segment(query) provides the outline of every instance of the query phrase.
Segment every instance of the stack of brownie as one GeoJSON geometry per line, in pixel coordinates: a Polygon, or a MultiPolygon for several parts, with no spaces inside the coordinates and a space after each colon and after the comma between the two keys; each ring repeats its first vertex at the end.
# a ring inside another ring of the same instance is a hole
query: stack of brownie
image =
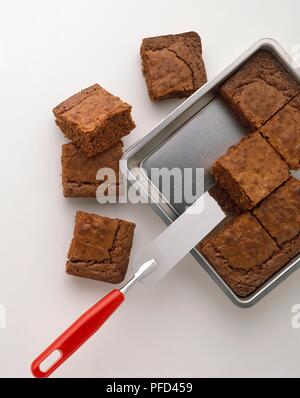
{"type": "Polygon", "coordinates": [[[131,106],[105,90],[100,85],[96,84],[69,98],[56,107],[53,111],[56,119],[56,123],[61,129],[67,138],[69,138],[72,142],[62,146],[62,183],[65,197],[95,197],[97,188],[103,181],[96,181],[96,172],[103,167],[110,167],[116,172],[118,189],[119,161],[123,153],[123,146],[120,140],[122,137],[128,135],[135,126],[131,116],[131,106]]]}
{"type": "Polygon", "coordinates": [[[220,275],[237,295],[246,296],[253,292],[275,273],[300,252],[300,181],[290,175],[290,169],[300,169],[300,86],[274,57],[268,51],[260,51],[220,87],[220,93],[248,127],[251,133],[237,145],[230,148],[227,153],[216,161],[212,168],[212,172],[218,184],[211,192],[225,211],[237,214],[229,223],[200,243],[198,247],[220,275]]]}
{"type": "MultiPolygon", "coordinates": [[[[97,179],[97,171],[107,167],[115,172],[115,186],[110,185],[113,194],[118,195],[120,186],[119,175],[119,161],[124,153],[121,138],[127,135],[136,126],[131,117],[131,106],[105,90],[99,85],[95,84],[65,100],[53,110],[57,124],[65,135],[71,142],[62,146],[62,180],[64,197],[99,197],[98,187],[105,182],[97,179]]],[[[124,278],[127,270],[135,226],[133,223],[78,211],[77,213],[73,239],[68,253],[67,272],[73,275],[119,284],[124,278]]],[[[147,38],[143,40],[140,51],[149,95],[152,100],[159,101],[168,98],[189,96],[207,81],[205,68],[202,58],[202,46],[200,36],[193,31],[180,34],[147,38]]],[[[103,195],[110,194],[105,189],[103,195]]]]}

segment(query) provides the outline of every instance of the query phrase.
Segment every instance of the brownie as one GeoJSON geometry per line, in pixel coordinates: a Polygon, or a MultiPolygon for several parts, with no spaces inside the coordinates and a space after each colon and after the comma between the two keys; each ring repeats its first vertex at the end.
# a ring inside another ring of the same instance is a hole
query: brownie
{"type": "Polygon", "coordinates": [[[113,283],[119,283],[123,281],[128,268],[129,258],[133,240],[135,224],[133,223],[117,219],[113,219],[93,214],[89,214],[78,210],[76,217],[76,221],[73,239],[68,254],[68,259],[66,267],[67,273],[72,275],[113,283]]]}
{"type": "Polygon", "coordinates": [[[179,97],[187,97],[193,93],[207,81],[207,77],[204,63],[202,57],[202,47],[201,40],[198,34],[194,32],[188,32],[180,34],[152,37],[143,39],[140,51],[142,60],[143,72],[146,79],[149,95],[152,100],[162,100],[168,98],[179,97]]]}
{"type": "Polygon", "coordinates": [[[253,211],[259,221],[287,255],[291,258],[300,252],[300,181],[294,178],[291,178],[275,192],[263,201],[259,207],[253,211]]]}
{"type": "Polygon", "coordinates": [[[291,168],[296,170],[300,168],[300,95],[299,95],[291,101],[271,119],[260,130],[265,137],[270,143],[279,153],[285,160],[291,168]]]}
{"type": "Polygon", "coordinates": [[[105,181],[96,180],[96,175],[99,169],[104,168],[110,168],[115,172],[116,178],[116,183],[115,190],[117,195],[119,188],[119,160],[121,159],[123,152],[123,146],[121,140],[118,143],[100,154],[89,158],[81,151],[81,149],[72,143],[69,143],[62,146],[62,155],[61,159],[62,163],[62,178],[63,192],[65,197],[96,197],[96,191],[99,185],[105,181]]]}
{"type": "Polygon", "coordinates": [[[198,249],[207,259],[232,290],[239,296],[243,297],[247,296],[253,292],[290,260],[280,249],[251,213],[246,213],[236,217],[232,222],[225,225],[222,229],[206,239],[198,245],[198,249]]]}
{"type": "Polygon", "coordinates": [[[261,201],[282,184],[289,178],[289,170],[287,165],[280,156],[260,134],[258,131],[241,140],[240,143],[230,148],[227,153],[216,161],[212,168],[212,172],[216,179],[241,209],[246,210],[252,209],[261,201]]]}
{"type": "Polygon", "coordinates": [[[225,189],[218,183],[216,183],[209,189],[209,193],[211,197],[215,199],[226,215],[227,214],[241,214],[243,211],[232,199],[225,189]]]}
{"type": "Polygon", "coordinates": [[[258,52],[252,57],[234,74],[220,87],[220,93],[240,116],[245,123],[250,125],[253,129],[259,128],[264,124],[288,102],[300,92],[300,86],[297,82],[284,68],[270,52],[263,50],[258,52]]]}
{"type": "Polygon", "coordinates": [[[121,137],[128,135],[135,125],[131,117],[131,106],[105,90],[97,84],[96,84],[74,95],[56,107],[53,111],[56,118],[56,123],[67,137],[82,149],[86,156],[90,157],[100,153],[117,143],[121,137]]]}

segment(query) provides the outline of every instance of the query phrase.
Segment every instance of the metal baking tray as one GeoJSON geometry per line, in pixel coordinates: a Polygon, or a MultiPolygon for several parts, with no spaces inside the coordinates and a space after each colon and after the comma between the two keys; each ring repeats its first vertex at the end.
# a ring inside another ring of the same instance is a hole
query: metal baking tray
{"type": "MultiPolygon", "coordinates": [[[[230,146],[237,143],[247,134],[247,130],[230,108],[218,94],[218,87],[236,71],[251,57],[259,50],[263,49],[271,52],[300,83],[300,74],[293,68],[291,58],[274,39],[262,39],[256,43],[244,53],[221,73],[203,86],[163,120],[145,136],[132,146],[124,154],[122,158],[128,162],[125,170],[128,180],[137,184],[150,198],[150,188],[153,183],[150,179],[150,169],[166,167],[170,169],[175,167],[184,168],[204,168],[204,191],[208,190],[215,182],[209,171],[211,165],[219,156],[225,153],[230,146]]],[[[295,270],[300,266],[300,254],[252,294],[244,298],[237,296],[215,271],[211,264],[194,248],[191,253],[198,263],[204,268],[217,284],[234,303],[241,307],[251,307],[295,270]]],[[[150,204],[160,217],[169,225],[185,210],[187,204],[163,203],[156,201],[150,204]]],[[[300,177],[300,173],[295,173],[296,177],[300,177]]],[[[155,187],[160,196],[159,187],[155,187]]]]}

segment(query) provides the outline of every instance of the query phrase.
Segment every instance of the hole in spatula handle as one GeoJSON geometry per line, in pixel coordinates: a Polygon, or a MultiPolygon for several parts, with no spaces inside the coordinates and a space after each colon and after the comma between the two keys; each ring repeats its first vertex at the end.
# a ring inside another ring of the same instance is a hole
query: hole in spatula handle
{"type": "Polygon", "coordinates": [[[53,351],[40,363],[39,368],[41,372],[47,373],[55,364],[62,356],[62,352],[59,350],[57,349],[53,351]]]}

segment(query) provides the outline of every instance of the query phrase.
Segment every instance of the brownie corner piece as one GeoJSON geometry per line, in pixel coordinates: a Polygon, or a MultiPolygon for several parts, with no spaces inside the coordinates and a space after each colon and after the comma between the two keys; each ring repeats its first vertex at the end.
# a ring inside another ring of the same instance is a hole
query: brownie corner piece
{"type": "Polygon", "coordinates": [[[300,94],[292,100],[264,125],[260,130],[263,135],[284,159],[292,169],[296,170],[300,169],[300,94]]]}
{"type": "Polygon", "coordinates": [[[207,238],[196,247],[206,258],[219,275],[225,281],[235,294],[241,297],[245,297],[251,294],[270,278],[274,274],[290,261],[287,256],[280,250],[276,244],[251,213],[246,213],[237,217],[211,236],[207,238]]]}
{"type": "Polygon", "coordinates": [[[69,98],[54,108],[53,112],[56,119],[56,123],[61,129],[64,134],[68,138],[75,144],[80,147],[87,157],[91,157],[101,153],[115,144],[124,136],[128,135],[135,126],[131,116],[131,106],[117,97],[111,94],[99,85],[96,84],[85,89],[69,98]]]}
{"type": "Polygon", "coordinates": [[[149,95],[152,100],[161,100],[169,98],[174,98],[187,97],[193,93],[207,81],[206,69],[202,57],[202,46],[200,36],[195,32],[187,32],[179,34],[151,37],[143,39],[140,50],[142,61],[143,72],[146,80],[149,95]]]}
{"type": "Polygon", "coordinates": [[[266,230],[273,238],[290,259],[300,253],[300,182],[298,179],[291,177],[287,182],[276,190],[273,194],[268,197],[255,209],[253,213],[266,230]]]}
{"type": "Polygon", "coordinates": [[[216,180],[227,192],[236,204],[243,210],[250,210],[281,185],[290,177],[288,166],[280,156],[262,136],[258,131],[241,140],[238,144],[230,148],[227,153],[218,159],[213,165],[211,170],[216,180]]]}
{"type": "Polygon", "coordinates": [[[67,273],[73,275],[116,284],[123,281],[127,271],[134,234],[135,224],[131,222],[101,216],[78,211],[76,215],[74,234],[68,254],[68,259],[66,267],[67,273]]]}
{"type": "Polygon", "coordinates": [[[280,62],[269,52],[265,50],[260,50],[255,54],[236,72],[220,87],[220,94],[224,97],[245,123],[249,125],[254,129],[260,128],[264,124],[288,102],[300,92],[300,85],[288,72],[280,62]]]}
{"type": "Polygon", "coordinates": [[[83,153],[81,149],[72,143],[67,143],[62,146],[61,162],[62,166],[62,183],[64,196],[69,198],[90,197],[96,197],[97,188],[104,182],[96,179],[97,172],[102,168],[110,168],[115,174],[115,185],[114,187],[116,196],[119,192],[120,183],[119,178],[119,162],[123,153],[123,145],[120,140],[118,143],[101,153],[93,157],[88,157],[83,153]]]}

